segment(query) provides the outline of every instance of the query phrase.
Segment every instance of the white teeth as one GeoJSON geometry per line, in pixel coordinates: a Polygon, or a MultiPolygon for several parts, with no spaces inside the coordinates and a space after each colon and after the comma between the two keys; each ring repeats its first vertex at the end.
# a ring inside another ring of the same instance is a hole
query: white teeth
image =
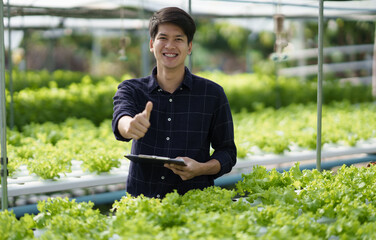
{"type": "Polygon", "coordinates": [[[178,55],[176,54],[164,54],[165,56],[170,57],[176,57],[178,55]]]}

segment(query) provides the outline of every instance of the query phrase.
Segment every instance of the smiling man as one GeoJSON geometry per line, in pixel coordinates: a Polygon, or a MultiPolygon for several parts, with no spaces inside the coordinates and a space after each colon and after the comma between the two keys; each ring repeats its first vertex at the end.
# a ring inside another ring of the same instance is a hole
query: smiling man
{"type": "Polygon", "coordinates": [[[123,141],[129,141],[133,139],[131,154],[154,155],[175,158],[183,158],[185,166],[173,164],[130,163],[126,188],[128,193],[134,196],[142,194],[149,197],[163,198],[167,193],[177,190],[179,194],[183,194],[192,189],[202,189],[214,185],[214,179],[230,171],[236,162],[236,147],[234,141],[233,123],[231,112],[227,98],[222,87],[211,81],[192,74],[185,65],[185,59],[192,51],[192,43],[196,28],[195,23],[191,16],[181,9],[174,7],[170,7],[159,10],[151,17],[149,25],[150,37],[150,50],[154,55],[156,63],[151,75],[143,78],[125,80],[119,86],[114,98],[114,109],[112,126],[116,139],[123,141]]]}

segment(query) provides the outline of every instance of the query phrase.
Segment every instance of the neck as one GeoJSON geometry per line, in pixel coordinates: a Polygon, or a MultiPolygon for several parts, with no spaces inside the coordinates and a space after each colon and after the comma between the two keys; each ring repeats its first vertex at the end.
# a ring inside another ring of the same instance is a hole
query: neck
{"type": "Polygon", "coordinates": [[[179,87],[182,82],[184,77],[185,69],[184,67],[179,69],[174,69],[158,68],[157,66],[157,79],[158,83],[162,89],[170,93],[172,93],[179,87]]]}

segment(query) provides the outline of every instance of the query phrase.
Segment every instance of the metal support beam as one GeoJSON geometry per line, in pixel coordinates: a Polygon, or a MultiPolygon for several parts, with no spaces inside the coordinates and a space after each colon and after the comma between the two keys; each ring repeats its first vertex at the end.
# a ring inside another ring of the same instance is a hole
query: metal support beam
{"type": "Polygon", "coordinates": [[[319,8],[318,31],[318,64],[317,95],[317,132],[316,155],[316,167],[318,171],[321,171],[321,149],[322,117],[322,92],[323,70],[323,0],[319,0],[319,8]]]}
{"type": "Polygon", "coordinates": [[[373,51],[373,55],[372,72],[372,95],[375,100],[376,100],[376,24],[375,26],[374,39],[373,51]]]}
{"type": "MultiPolygon", "coordinates": [[[[145,21],[143,21],[142,28],[140,31],[141,35],[141,59],[140,70],[141,76],[146,76],[150,74],[151,73],[150,58],[150,51],[149,40],[151,40],[147,37],[149,34],[147,25],[145,25],[145,21]]],[[[145,13],[144,2],[145,1],[141,1],[141,5],[139,9],[138,16],[140,19],[144,20],[148,19],[145,13]]]]}
{"type": "Polygon", "coordinates": [[[11,0],[8,0],[7,6],[8,14],[8,45],[9,43],[8,52],[8,72],[9,86],[10,100],[9,112],[10,114],[9,121],[10,129],[13,129],[14,125],[14,111],[13,84],[13,72],[12,53],[12,46],[11,27],[10,9],[10,5],[9,1],[11,0]]]}
{"type": "Polygon", "coordinates": [[[3,12],[4,14],[3,5],[3,1],[0,1],[0,62],[1,60],[0,69],[0,102],[1,114],[0,118],[1,138],[1,175],[2,197],[2,209],[3,211],[8,208],[7,179],[8,172],[7,165],[7,160],[6,137],[6,105],[5,100],[6,102],[5,91],[5,62],[4,29],[3,12]]]}

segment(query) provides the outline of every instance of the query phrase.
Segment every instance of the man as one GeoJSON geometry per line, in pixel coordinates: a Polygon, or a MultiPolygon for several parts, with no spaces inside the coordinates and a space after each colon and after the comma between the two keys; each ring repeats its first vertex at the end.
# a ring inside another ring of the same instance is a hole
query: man
{"type": "Polygon", "coordinates": [[[143,78],[127,80],[120,84],[114,98],[114,110],[112,126],[116,139],[123,141],[129,141],[133,139],[131,154],[152,155],[183,159],[186,165],[168,164],[161,165],[131,162],[127,182],[127,192],[133,196],[142,194],[149,197],[163,198],[166,194],[176,189],[180,195],[192,189],[203,189],[214,184],[214,179],[230,171],[236,162],[236,147],[234,142],[233,123],[229,104],[222,87],[212,81],[193,75],[184,64],[187,55],[191,54],[193,37],[196,29],[194,21],[189,14],[179,8],[169,7],[158,11],[150,18],[149,29],[151,38],[150,43],[150,51],[155,55],[156,65],[151,75],[143,78]],[[212,146],[214,152],[210,154],[212,146]]]}

